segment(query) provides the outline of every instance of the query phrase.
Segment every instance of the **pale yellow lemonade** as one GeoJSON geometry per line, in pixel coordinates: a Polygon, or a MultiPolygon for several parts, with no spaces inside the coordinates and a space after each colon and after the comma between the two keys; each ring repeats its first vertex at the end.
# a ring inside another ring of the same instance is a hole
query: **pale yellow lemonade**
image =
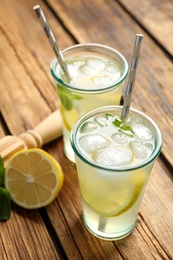
{"type": "MultiPolygon", "coordinates": [[[[120,102],[122,91],[122,85],[127,74],[128,66],[124,56],[116,58],[112,54],[112,50],[111,48],[111,55],[109,50],[108,55],[97,52],[97,48],[94,52],[92,49],[96,47],[92,44],[89,50],[85,51],[85,45],[80,47],[84,49],[81,51],[78,47],[76,52],[65,56],[65,60],[69,72],[72,77],[72,81],[67,82],[62,70],[59,65],[51,70],[54,77],[57,75],[56,82],[56,87],[60,110],[63,121],[63,131],[64,147],[65,153],[70,160],[74,161],[74,154],[70,142],[70,132],[74,124],[79,117],[88,111],[99,106],[119,104],[120,102]],[[113,58],[109,57],[112,55],[113,58]]],[[[99,50],[106,48],[101,45],[99,50]]],[[[117,56],[122,54],[116,54],[117,56]]]]}
{"type": "Polygon", "coordinates": [[[150,125],[146,119],[140,116],[130,113],[127,119],[123,122],[120,117],[120,108],[116,111],[110,109],[108,113],[104,112],[96,114],[84,120],[82,124],[75,129],[76,133],[72,133],[71,139],[72,145],[76,155],[76,163],[83,204],[83,216],[86,227],[95,235],[101,238],[109,240],[119,239],[124,237],[131,233],[135,225],[141,201],[154,161],[148,162],[153,155],[153,153],[156,148],[156,139],[151,122],[150,125]]]}

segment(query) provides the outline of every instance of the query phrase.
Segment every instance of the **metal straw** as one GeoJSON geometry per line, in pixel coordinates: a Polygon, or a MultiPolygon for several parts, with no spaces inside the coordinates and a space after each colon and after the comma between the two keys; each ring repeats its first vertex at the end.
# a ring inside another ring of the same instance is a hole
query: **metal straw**
{"type": "Polygon", "coordinates": [[[143,35],[139,34],[136,34],[135,42],[134,46],[132,62],[131,61],[131,66],[129,75],[128,82],[125,92],[123,107],[121,117],[121,119],[125,119],[127,116],[129,112],[131,102],[133,87],[134,89],[135,78],[137,67],[139,59],[140,50],[142,41],[143,39],[143,35]]]}
{"type": "MultiPolygon", "coordinates": [[[[134,85],[136,72],[138,63],[140,50],[143,37],[144,36],[140,34],[136,34],[135,42],[134,46],[132,62],[131,61],[131,66],[129,75],[127,87],[126,88],[124,101],[123,108],[121,116],[121,119],[125,119],[127,116],[129,112],[131,100],[133,88],[134,85]]],[[[100,232],[104,232],[107,224],[107,218],[100,216],[99,218],[98,229],[100,232]]]]}
{"type": "Polygon", "coordinates": [[[54,36],[50,28],[42,11],[39,5],[35,5],[33,8],[39,20],[41,25],[45,32],[48,38],[49,42],[51,46],[54,51],[60,65],[65,75],[67,80],[70,81],[71,79],[71,77],[67,68],[67,66],[65,62],[61,52],[57,44],[54,36]]]}

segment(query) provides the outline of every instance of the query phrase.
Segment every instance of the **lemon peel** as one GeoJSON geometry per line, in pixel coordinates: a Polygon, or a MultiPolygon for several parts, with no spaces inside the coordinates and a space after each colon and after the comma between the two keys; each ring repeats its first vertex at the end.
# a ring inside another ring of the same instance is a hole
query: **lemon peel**
{"type": "Polygon", "coordinates": [[[32,148],[34,149],[23,150],[16,153],[12,156],[8,162],[6,169],[5,178],[5,186],[11,194],[11,200],[21,207],[29,209],[34,209],[46,206],[52,202],[57,196],[63,184],[64,176],[61,168],[58,162],[48,153],[41,149],[37,148],[32,148]]]}

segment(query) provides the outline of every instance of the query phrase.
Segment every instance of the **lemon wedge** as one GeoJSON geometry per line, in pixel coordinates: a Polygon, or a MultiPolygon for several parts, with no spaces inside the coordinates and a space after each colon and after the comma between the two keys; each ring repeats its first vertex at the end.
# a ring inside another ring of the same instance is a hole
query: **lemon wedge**
{"type": "Polygon", "coordinates": [[[146,175],[144,173],[139,170],[140,171],[138,171],[129,177],[129,186],[131,186],[131,192],[129,192],[129,200],[125,202],[124,206],[116,213],[116,217],[117,216],[125,212],[131,208],[135,203],[144,189],[147,179],[146,175]]]}
{"type": "Polygon", "coordinates": [[[90,188],[86,189],[86,184],[83,183],[82,188],[82,195],[84,200],[93,210],[106,217],[113,217],[118,216],[129,210],[135,203],[138,199],[144,188],[147,178],[143,172],[139,171],[133,174],[125,180],[110,183],[106,184],[106,181],[97,180],[97,186],[94,182],[90,184],[90,188]],[[105,185],[107,187],[105,190],[105,185]]]}
{"type": "Polygon", "coordinates": [[[58,162],[49,154],[43,150],[36,148],[24,150],[18,152],[12,156],[8,163],[6,168],[5,179],[5,186],[11,194],[11,199],[18,205],[24,208],[30,209],[34,209],[38,208],[43,207],[51,203],[57,196],[62,186],[64,178],[61,168],[58,162]]]}
{"type": "Polygon", "coordinates": [[[68,131],[71,131],[72,128],[75,122],[76,122],[80,115],[79,114],[73,106],[73,109],[69,111],[65,110],[64,106],[61,103],[60,105],[60,109],[63,121],[63,122],[65,126],[68,131]]]}

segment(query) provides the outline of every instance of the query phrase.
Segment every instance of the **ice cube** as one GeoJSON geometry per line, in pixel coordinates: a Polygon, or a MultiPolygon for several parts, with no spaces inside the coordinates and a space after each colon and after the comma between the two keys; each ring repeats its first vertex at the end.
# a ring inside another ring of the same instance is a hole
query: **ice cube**
{"type": "Polygon", "coordinates": [[[84,133],[91,132],[97,128],[98,127],[97,124],[91,121],[86,121],[88,122],[84,122],[81,127],[80,130],[81,133],[84,133]]]}
{"type": "Polygon", "coordinates": [[[106,73],[106,74],[99,76],[98,75],[96,76],[91,77],[91,81],[97,86],[104,86],[109,85],[113,82],[113,78],[110,74],[106,73]]]}
{"type": "Polygon", "coordinates": [[[120,72],[119,67],[115,65],[111,64],[113,65],[110,64],[110,65],[106,67],[106,71],[110,72],[111,73],[115,74],[119,72],[120,72]]]}
{"type": "Polygon", "coordinates": [[[153,145],[151,143],[147,143],[138,141],[131,141],[129,145],[129,146],[131,149],[135,158],[142,159],[148,158],[151,154],[153,150],[153,145]]]}
{"type": "Polygon", "coordinates": [[[96,116],[94,119],[94,120],[98,125],[102,127],[110,125],[109,124],[109,123],[106,116],[104,115],[102,116],[96,116]]]}
{"type": "Polygon", "coordinates": [[[131,126],[132,127],[134,127],[138,125],[142,125],[143,123],[143,122],[140,118],[132,117],[134,118],[128,117],[127,120],[127,124],[131,126]]]}
{"type": "Polygon", "coordinates": [[[97,163],[104,166],[124,166],[130,164],[132,161],[132,154],[131,150],[127,147],[123,146],[118,146],[114,147],[110,147],[107,149],[99,151],[94,152],[92,155],[92,159],[97,163]]]}
{"type": "Polygon", "coordinates": [[[115,82],[121,77],[121,71],[120,71],[118,66],[111,64],[110,65],[106,67],[105,71],[106,71],[110,74],[112,75],[113,79],[114,83],[115,82]]]}
{"type": "Polygon", "coordinates": [[[93,69],[92,67],[85,64],[86,65],[83,65],[79,67],[79,71],[83,74],[89,76],[94,75],[98,72],[97,71],[94,67],[93,69]]]}
{"type": "Polygon", "coordinates": [[[74,77],[76,77],[78,74],[78,69],[72,64],[70,64],[66,67],[68,67],[68,70],[71,76],[72,75],[74,77]]]}
{"type": "Polygon", "coordinates": [[[100,59],[93,58],[89,58],[86,63],[87,65],[91,67],[96,69],[97,70],[101,70],[105,68],[105,64],[104,61],[103,61],[100,59]]]}
{"type": "Polygon", "coordinates": [[[84,136],[79,139],[79,142],[81,146],[85,151],[89,153],[93,153],[94,151],[99,150],[103,148],[109,147],[112,143],[109,139],[106,138],[101,135],[97,134],[89,134],[84,136]]]}
{"type": "Polygon", "coordinates": [[[127,136],[123,135],[125,134],[120,133],[116,133],[111,136],[111,137],[116,144],[124,144],[128,143],[128,139],[127,136]]]}
{"type": "Polygon", "coordinates": [[[138,139],[145,141],[147,141],[152,140],[153,136],[150,130],[145,125],[141,124],[137,124],[137,125],[133,127],[134,132],[138,139]]]}

